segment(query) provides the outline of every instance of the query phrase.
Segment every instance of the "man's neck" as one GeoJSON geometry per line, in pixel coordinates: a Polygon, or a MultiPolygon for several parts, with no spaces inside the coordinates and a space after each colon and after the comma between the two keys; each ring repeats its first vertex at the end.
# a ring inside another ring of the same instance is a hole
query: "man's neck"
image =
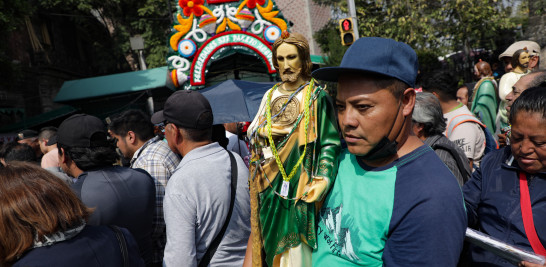
{"type": "Polygon", "coordinates": [[[183,157],[184,157],[190,152],[195,149],[208,145],[214,142],[210,141],[205,141],[203,142],[185,142],[179,145],[178,149],[183,157]]]}
{"type": "Polygon", "coordinates": [[[448,113],[454,110],[456,107],[460,105],[460,103],[455,100],[451,100],[447,102],[445,102],[441,101],[441,106],[444,114],[448,113]]]}
{"type": "Polygon", "coordinates": [[[47,146],[47,152],[46,154],[52,151],[53,150],[57,150],[57,144],[53,144],[55,145],[47,146]]]}
{"type": "MultiPolygon", "coordinates": [[[[135,152],[142,148],[143,145],[148,142],[148,141],[153,138],[151,138],[143,141],[137,138],[135,143],[134,146],[135,147],[134,150],[135,152]]],[[[133,153],[133,156],[131,158],[135,155],[133,153]]]]}

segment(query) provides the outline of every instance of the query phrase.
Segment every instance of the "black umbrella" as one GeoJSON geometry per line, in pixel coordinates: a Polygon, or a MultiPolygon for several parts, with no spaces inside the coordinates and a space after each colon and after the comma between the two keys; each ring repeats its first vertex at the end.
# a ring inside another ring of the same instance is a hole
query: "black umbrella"
{"type": "Polygon", "coordinates": [[[245,122],[252,121],[258,112],[259,107],[262,99],[267,90],[273,87],[274,83],[262,83],[237,80],[229,80],[220,84],[203,89],[199,91],[201,93],[207,98],[211,105],[213,112],[214,120],[214,124],[219,124],[235,122],[245,122]]]}

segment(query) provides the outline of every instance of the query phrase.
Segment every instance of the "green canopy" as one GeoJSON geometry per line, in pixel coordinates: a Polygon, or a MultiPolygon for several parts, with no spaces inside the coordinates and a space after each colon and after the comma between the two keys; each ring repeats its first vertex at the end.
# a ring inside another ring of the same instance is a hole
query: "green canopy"
{"type": "Polygon", "coordinates": [[[26,118],[22,121],[2,127],[0,129],[0,133],[6,133],[17,132],[43,123],[48,122],[53,120],[73,113],[77,111],[77,109],[69,105],[44,113],[34,117],[26,118]]]}
{"type": "MultiPolygon", "coordinates": [[[[312,55],[310,56],[312,63],[321,65],[325,64],[323,56],[317,55],[312,55]]],[[[327,57],[326,58],[327,60],[327,57]]]]}
{"type": "Polygon", "coordinates": [[[53,102],[68,102],[76,100],[86,99],[118,94],[133,93],[138,91],[158,89],[169,90],[166,86],[168,73],[166,65],[165,67],[156,68],[142,71],[137,71],[117,74],[69,81],[66,81],[61,88],[55,98],[53,102]]]}

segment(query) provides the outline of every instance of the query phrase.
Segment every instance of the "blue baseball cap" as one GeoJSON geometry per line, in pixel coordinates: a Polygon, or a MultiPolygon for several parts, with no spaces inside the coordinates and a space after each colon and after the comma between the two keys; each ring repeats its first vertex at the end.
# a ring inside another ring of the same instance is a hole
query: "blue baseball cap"
{"type": "Polygon", "coordinates": [[[312,76],[316,79],[332,82],[337,82],[340,75],[347,73],[361,73],[378,74],[398,79],[413,87],[415,86],[416,77],[418,73],[418,59],[415,51],[407,44],[390,39],[375,37],[363,37],[354,42],[346,52],[339,67],[331,67],[321,68],[313,72],[312,76]]]}

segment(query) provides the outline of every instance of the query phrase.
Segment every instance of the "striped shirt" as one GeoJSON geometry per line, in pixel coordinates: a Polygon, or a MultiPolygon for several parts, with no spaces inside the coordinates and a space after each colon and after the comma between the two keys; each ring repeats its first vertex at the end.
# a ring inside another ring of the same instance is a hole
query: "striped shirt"
{"type": "Polygon", "coordinates": [[[135,169],[139,168],[148,172],[154,180],[156,191],[156,203],[153,221],[153,229],[152,238],[154,255],[153,262],[162,262],[164,249],[166,244],[166,229],[163,210],[163,201],[165,193],[165,189],[168,181],[180,162],[180,157],[171,151],[168,145],[157,136],[147,141],[147,142],[135,152],[131,161],[131,168],[135,169]]]}

